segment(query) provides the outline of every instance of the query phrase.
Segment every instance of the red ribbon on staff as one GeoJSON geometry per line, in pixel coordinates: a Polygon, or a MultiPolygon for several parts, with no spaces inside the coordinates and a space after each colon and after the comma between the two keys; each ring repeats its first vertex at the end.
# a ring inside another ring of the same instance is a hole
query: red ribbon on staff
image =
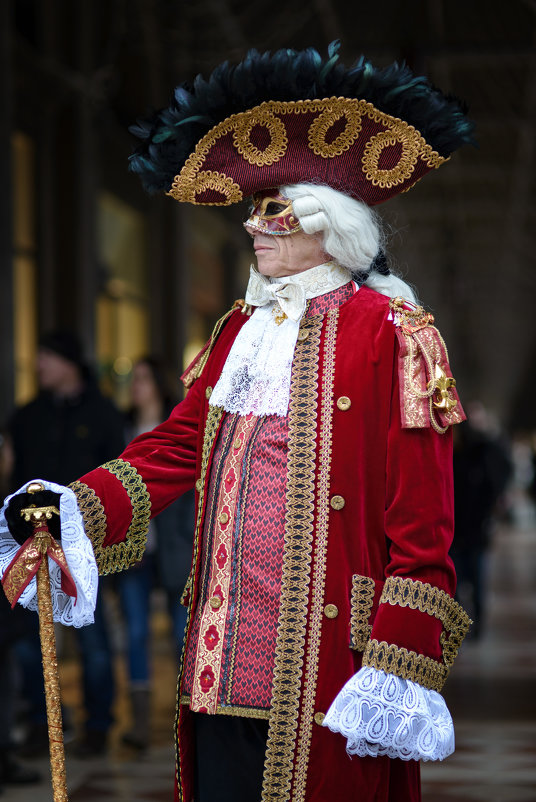
{"type": "Polygon", "coordinates": [[[28,585],[37,573],[43,559],[46,555],[56,562],[61,571],[61,586],[63,591],[72,597],[77,598],[77,589],[73,578],[68,567],[64,552],[60,545],[55,541],[53,537],[49,537],[45,555],[37,546],[36,540],[34,535],[25,541],[5,571],[2,583],[6,595],[13,608],[28,585]]]}

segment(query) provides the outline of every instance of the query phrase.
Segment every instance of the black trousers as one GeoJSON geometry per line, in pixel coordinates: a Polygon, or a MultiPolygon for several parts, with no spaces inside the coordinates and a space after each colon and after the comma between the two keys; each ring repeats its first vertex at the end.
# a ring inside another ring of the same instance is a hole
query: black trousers
{"type": "Polygon", "coordinates": [[[268,729],[268,720],[220,715],[209,715],[195,712],[194,718],[196,756],[194,801],[199,802],[260,802],[262,787],[263,769],[268,729]]]}

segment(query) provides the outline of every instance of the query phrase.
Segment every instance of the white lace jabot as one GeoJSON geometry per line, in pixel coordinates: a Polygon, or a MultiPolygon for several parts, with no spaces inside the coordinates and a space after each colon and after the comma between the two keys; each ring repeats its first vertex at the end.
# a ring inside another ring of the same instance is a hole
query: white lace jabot
{"type": "Polygon", "coordinates": [[[306,308],[306,301],[342,287],[352,278],[350,272],[333,262],[328,262],[303,272],[286,277],[268,279],[261,275],[252,265],[246,297],[246,302],[257,307],[253,314],[238,333],[210,399],[211,406],[221,406],[228,412],[244,414],[287,416],[288,411],[292,362],[301,320],[306,308]]]}

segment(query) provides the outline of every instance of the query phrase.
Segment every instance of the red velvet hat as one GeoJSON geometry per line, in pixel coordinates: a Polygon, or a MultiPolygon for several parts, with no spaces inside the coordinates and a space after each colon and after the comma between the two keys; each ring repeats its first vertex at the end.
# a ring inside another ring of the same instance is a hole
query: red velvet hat
{"type": "Polygon", "coordinates": [[[350,70],[339,62],[337,41],[330,46],[325,60],[313,49],[260,54],[253,50],[238,66],[220,65],[206,81],[199,76],[192,87],[183,84],[175,90],[172,106],[130,129],[145,142],[131,158],[131,169],[139,174],[148,190],[163,189],[178,201],[209,205],[230,205],[262,189],[303,182],[322,183],[374,206],[408,189],[430,170],[441,165],[458,146],[471,141],[472,127],[459,100],[445,96],[424,78],[414,76],[406,66],[395,64],[377,71],[362,56],[350,70]]]}

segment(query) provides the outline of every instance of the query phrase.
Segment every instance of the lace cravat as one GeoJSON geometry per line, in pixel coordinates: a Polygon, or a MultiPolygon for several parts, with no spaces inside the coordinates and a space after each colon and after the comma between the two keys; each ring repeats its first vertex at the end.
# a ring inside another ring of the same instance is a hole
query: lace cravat
{"type": "Polygon", "coordinates": [[[250,280],[245,301],[258,307],[236,337],[219,379],[210,398],[210,404],[241,415],[252,413],[258,416],[274,414],[286,417],[288,410],[292,362],[299,329],[299,322],[305,311],[307,300],[337,289],[350,281],[350,272],[331,261],[292,276],[270,280],[260,275],[255,268],[251,268],[250,280]]]}

